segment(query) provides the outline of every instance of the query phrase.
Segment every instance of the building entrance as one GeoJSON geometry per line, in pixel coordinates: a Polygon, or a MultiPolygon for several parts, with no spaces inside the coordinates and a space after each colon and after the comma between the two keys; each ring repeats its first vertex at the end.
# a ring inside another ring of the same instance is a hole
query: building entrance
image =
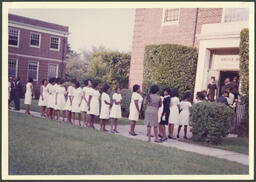
{"type": "Polygon", "coordinates": [[[230,78],[230,81],[232,81],[235,76],[238,78],[239,81],[239,72],[237,71],[220,71],[219,82],[219,95],[221,95],[221,89],[224,84],[224,82],[226,78],[230,78]]]}

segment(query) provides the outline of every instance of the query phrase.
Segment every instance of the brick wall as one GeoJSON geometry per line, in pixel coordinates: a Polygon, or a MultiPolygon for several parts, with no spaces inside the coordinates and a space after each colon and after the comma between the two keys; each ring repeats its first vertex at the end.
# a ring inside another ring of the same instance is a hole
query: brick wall
{"type": "MultiPolygon", "coordinates": [[[[148,9],[144,8],[140,8],[136,9],[133,40],[132,47],[131,64],[129,82],[130,89],[134,84],[138,84],[142,85],[143,77],[143,71],[144,49],[146,45],[153,44],[164,44],[166,43],[179,44],[187,46],[193,46],[194,32],[196,26],[196,34],[200,34],[202,24],[215,23],[221,23],[222,8],[205,8],[203,9],[199,8],[197,13],[197,8],[192,8],[180,9],[179,24],[175,25],[162,25],[163,9],[156,8],[148,9]],[[198,14],[197,19],[197,23],[195,27],[196,19],[196,14],[198,14]]],[[[199,43],[195,37],[195,46],[198,47],[199,43]]]]}

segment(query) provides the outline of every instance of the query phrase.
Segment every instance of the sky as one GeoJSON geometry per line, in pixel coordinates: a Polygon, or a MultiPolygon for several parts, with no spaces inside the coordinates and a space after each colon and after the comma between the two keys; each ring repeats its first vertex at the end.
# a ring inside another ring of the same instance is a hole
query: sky
{"type": "Polygon", "coordinates": [[[68,37],[68,41],[71,45],[71,49],[79,52],[85,49],[90,50],[94,46],[96,47],[103,46],[112,50],[117,50],[127,52],[131,51],[134,24],[135,14],[135,9],[121,8],[105,9],[97,9],[92,9],[9,9],[8,13],[10,13],[49,22],[58,24],[68,26],[70,34],[68,37]]]}

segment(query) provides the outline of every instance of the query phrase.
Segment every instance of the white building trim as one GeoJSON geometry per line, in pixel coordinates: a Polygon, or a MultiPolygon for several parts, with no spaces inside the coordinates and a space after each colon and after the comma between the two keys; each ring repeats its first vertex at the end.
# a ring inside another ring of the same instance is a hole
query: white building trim
{"type": "MultiPolygon", "coordinates": [[[[29,58],[39,59],[44,60],[52,61],[56,62],[60,62],[61,64],[62,60],[60,59],[56,59],[41,57],[28,55],[22,54],[12,53],[8,53],[8,55],[17,56],[29,58]]],[[[66,62],[65,59],[64,62],[66,62]]]]}
{"type": "Polygon", "coordinates": [[[46,33],[54,35],[68,37],[68,36],[70,33],[68,32],[60,31],[48,28],[43,27],[41,26],[37,26],[29,24],[27,24],[11,20],[8,21],[8,26],[19,28],[27,29],[28,30],[35,31],[43,33],[46,33]]]}

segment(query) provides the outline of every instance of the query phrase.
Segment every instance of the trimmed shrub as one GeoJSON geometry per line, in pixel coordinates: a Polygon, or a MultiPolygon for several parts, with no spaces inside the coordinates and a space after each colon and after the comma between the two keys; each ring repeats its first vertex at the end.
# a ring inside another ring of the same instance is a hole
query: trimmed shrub
{"type": "Polygon", "coordinates": [[[151,84],[157,84],[161,87],[165,87],[167,86],[173,88],[179,88],[180,97],[186,92],[190,91],[189,92],[193,93],[194,89],[196,72],[197,62],[197,52],[196,48],[172,44],[163,44],[161,45],[150,45],[146,46],[145,51],[144,61],[143,90],[146,94],[151,84]]]}
{"type": "Polygon", "coordinates": [[[131,99],[132,93],[129,89],[122,89],[121,91],[122,101],[121,108],[122,112],[122,116],[124,117],[128,117],[129,115],[129,108],[131,99]]]}
{"type": "Polygon", "coordinates": [[[244,117],[247,121],[249,118],[249,114],[248,110],[249,102],[249,30],[246,28],[242,30],[240,34],[240,53],[239,51],[240,59],[240,72],[239,72],[241,87],[241,100],[244,105],[245,103],[245,113],[244,117]]]}
{"type": "Polygon", "coordinates": [[[234,114],[234,111],[230,108],[224,104],[220,103],[212,102],[202,102],[200,103],[194,104],[190,109],[190,124],[192,127],[192,140],[196,141],[205,142],[216,144],[216,145],[221,143],[222,142],[222,138],[226,136],[230,127],[230,123],[232,122],[234,114]]]}

